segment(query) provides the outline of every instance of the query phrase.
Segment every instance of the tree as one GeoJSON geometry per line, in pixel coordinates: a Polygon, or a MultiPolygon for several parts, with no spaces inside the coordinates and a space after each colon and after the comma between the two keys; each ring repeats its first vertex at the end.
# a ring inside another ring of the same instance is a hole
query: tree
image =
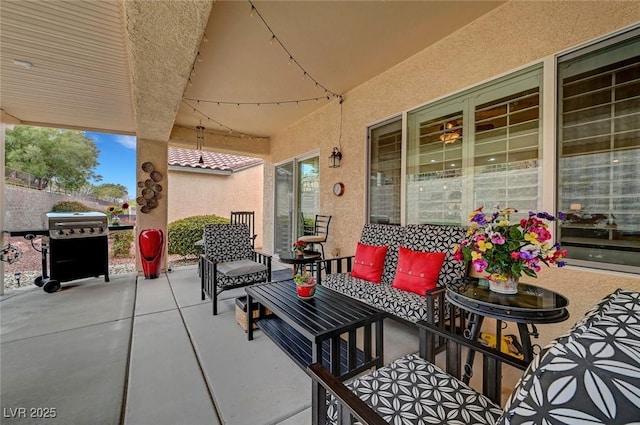
{"type": "Polygon", "coordinates": [[[92,171],[98,164],[97,160],[99,151],[93,140],[85,136],[82,131],[20,126],[16,126],[15,128],[6,132],[6,143],[5,148],[6,166],[30,173],[38,179],[38,188],[43,190],[54,180],[63,189],[71,191],[81,188],[91,179],[101,179],[92,171]]]}
{"type": "Polygon", "coordinates": [[[101,199],[108,200],[115,203],[121,202],[128,198],[128,190],[124,185],[111,183],[104,183],[100,185],[94,186],[93,190],[93,194],[101,199]]]}

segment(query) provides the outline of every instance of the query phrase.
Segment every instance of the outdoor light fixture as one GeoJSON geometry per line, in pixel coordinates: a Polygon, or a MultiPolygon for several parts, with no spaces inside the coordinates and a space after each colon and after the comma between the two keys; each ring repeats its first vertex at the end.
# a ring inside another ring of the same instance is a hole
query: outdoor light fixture
{"type": "MultiPolygon", "coordinates": [[[[200,125],[196,126],[196,135],[197,139],[196,148],[197,150],[201,151],[204,143],[204,139],[205,137],[204,133],[205,127],[201,125],[201,122],[200,125]]],[[[204,162],[202,152],[200,155],[199,161],[198,161],[200,165],[204,165],[204,162]]]]}
{"type": "Polygon", "coordinates": [[[342,157],[342,153],[340,151],[338,147],[333,147],[332,153],[329,157],[329,168],[339,168],[342,157]]]}

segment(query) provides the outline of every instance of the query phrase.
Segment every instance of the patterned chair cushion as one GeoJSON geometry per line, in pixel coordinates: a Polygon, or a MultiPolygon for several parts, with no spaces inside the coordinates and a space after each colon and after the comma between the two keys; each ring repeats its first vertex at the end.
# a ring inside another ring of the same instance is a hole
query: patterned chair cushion
{"type": "Polygon", "coordinates": [[[228,277],[233,277],[266,271],[267,271],[267,267],[263,264],[255,262],[251,260],[245,259],[240,260],[225,262],[217,264],[217,269],[218,273],[221,273],[228,277]]]}
{"type": "MultiPolygon", "coordinates": [[[[356,379],[346,384],[355,394],[375,410],[390,424],[413,424],[417,425],[446,424],[493,425],[502,413],[500,407],[462,382],[416,355],[409,355],[396,361],[365,376],[356,379]]],[[[334,424],[338,421],[335,401],[330,401],[327,414],[329,421],[334,424]]]]}
{"type": "MultiPolygon", "coordinates": [[[[351,277],[348,273],[335,274],[327,275],[323,281],[323,286],[353,298],[357,299],[400,318],[414,323],[423,320],[428,320],[426,297],[415,293],[397,289],[389,285],[382,285],[351,277]]],[[[436,311],[438,306],[436,298],[436,311]]]]}
{"type": "Polygon", "coordinates": [[[204,252],[207,257],[216,261],[219,263],[252,258],[252,249],[248,226],[245,224],[207,224],[204,230],[204,238],[205,242],[204,247],[204,252]]]}
{"type": "Polygon", "coordinates": [[[266,270],[260,272],[231,277],[220,274],[217,275],[217,287],[221,289],[237,286],[242,286],[262,281],[266,282],[270,279],[267,270],[266,270]]]}
{"type": "Polygon", "coordinates": [[[640,293],[619,289],[590,310],[574,327],[574,331],[554,341],[528,367],[506,404],[505,411],[499,422],[501,425],[546,423],[617,424],[639,423],[640,410],[640,293]]]}

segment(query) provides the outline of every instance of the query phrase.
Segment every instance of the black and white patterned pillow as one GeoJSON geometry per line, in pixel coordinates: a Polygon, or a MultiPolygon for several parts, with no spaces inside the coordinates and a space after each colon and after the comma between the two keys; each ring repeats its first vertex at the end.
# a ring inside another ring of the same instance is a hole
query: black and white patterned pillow
{"type": "Polygon", "coordinates": [[[560,337],[547,347],[529,366],[507,402],[504,413],[498,424],[504,425],[525,424],[637,424],[640,419],[640,293],[619,289],[596,305],[570,334],[560,337]]]}
{"type": "Polygon", "coordinates": [[[443,287],[464,278],[466,274],[466,265],[462,262],[453,260],[453,252],[454,246],[460,243],[464,238],[466,234],[466,229],[460,226],[420,224],[422,225],[408,225],[404,240],[401,245],[406,247],[415,251],[428,252],[445,252],[446,256],[441,269],[438,280],[438,286],[443,287]]]}
{"type": "MultiPolygon", "coordinates": [[[[371,407],[388,423],[401,425],[408,424],[417,425],[448,424],[493,425],[503,411],[497,405],[462,382],[416,355],[409,355],[371,373],[346,384],[354,393],[371,407]]],[[[335,401],[328,404],[328,418],[331,423],[336,423],[337,417],[335,401]]]]}
{"type": "Polygon", "coordinates": [[[398,258],[398,249],[404,237],[406,231],[405,227],[395,225],[377,224],[364,224],[360,242],[368,245],[381,246],[388,246],[388,250],[386,255],[382,277],[381,284],[391,285],[394,279],[398,258]]]}

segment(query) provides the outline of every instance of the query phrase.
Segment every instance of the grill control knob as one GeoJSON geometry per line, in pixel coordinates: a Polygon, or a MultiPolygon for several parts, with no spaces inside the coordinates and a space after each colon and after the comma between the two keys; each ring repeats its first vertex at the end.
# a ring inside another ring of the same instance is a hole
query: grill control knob
{"type": "Polygon", "coordinates": [[[103,233],[104,229],[101,227],[99,227],[98,230],[99,233],[103,233]]]}
{"type": "Polygon", "coordinates": [[[74,229],[69,229],[69,230],[68,234],[71,235],[75,233],[74,229]]]}
{"type": "Polygon", "coordinates": [[[63,230],[62,229],[58,229],[57,232],[58,235],[62,235],[63,234],[63,230]]]}
{"type": "Polygon", "coordinates": [[[96,232],[95,231],[95,229],[93,228],[89,228],[89,232],[92,233],[96,232]]]}
{"type": "Polygon", "coordinates": [[[80,235],[81,234],[85,233],[85,229],[84,228],[80,228],[79,231],[80,235]]]}

